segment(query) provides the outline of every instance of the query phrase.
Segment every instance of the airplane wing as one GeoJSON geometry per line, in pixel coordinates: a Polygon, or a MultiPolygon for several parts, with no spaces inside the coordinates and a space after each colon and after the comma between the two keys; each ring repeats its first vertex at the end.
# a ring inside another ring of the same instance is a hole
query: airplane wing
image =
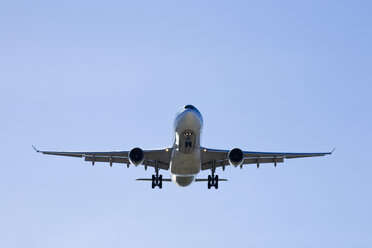
{"type": "MultiPolygon", "coordinates": [[[[108,162],[111,166],[115,163],[120,163],[127,164],[128,168],[130,164],[130,161],[128,157],[129,151],[119,151],[97,152],[76,152],[54,151],[41,151],[37,149],[33,146],[36,152],[49,155],[53,155],[74,157],[78,157],[83,158],[87,161],[91,161],[93,166],[97,162],[108,162]]],[[[170,157],[172,148],[166,148],[162,149],[143,150],[144,154],[144,160],[142,164],[146,170],[148,166],[153,167],[157,166],[160,169],[167,170],[169,169],[170,157]]]]}
{"type": "MultiPolygon", "coordinates": [[[[256,164],[258,169],[261,163],[273,163],[276,167],[276,164],[284,162],[284,159],[300,158],[311,157],[323,156],[328,155],[333,153],[332,152],[318,153],[289,153],[267,152],[263,152],[243,151],[243,156],[244,156],[242,164],[240,165],[241,169],[244,164],[256,164]]],[[[228,157],[229,150],[221,150],[215,149],[201,148],[202,165],[201,166],[202,170],[213,169],[211,168],[221,167],[225,170],[225,167],[230,165],[228,157]]]]}

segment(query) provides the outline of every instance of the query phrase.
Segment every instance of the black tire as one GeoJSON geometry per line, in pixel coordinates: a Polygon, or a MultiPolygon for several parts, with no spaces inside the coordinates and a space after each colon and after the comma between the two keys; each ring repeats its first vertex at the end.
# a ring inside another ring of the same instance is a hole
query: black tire
{"type": "Polygon", "coordinates": [[[211,184],[208,180],[208,189],[210,189],[211,188],[211,184]]]}
{"type": "Polygon", "coordinates": [[[152,175],[152,189],[156,188],[155,187],[155,175],[152,175]]]}
{"type": "Polygon", "coordinates": [[[161,190],[162,188],[162,175],[159,176],[159,181],[158,185],[161,190]]]}

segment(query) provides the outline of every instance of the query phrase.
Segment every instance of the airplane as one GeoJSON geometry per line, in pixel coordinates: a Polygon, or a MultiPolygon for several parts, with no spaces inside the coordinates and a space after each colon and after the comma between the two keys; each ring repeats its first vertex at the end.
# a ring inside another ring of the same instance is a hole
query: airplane
{"type": "Polygon", "coordinates": [[[155,171],[151,178],[139,178],[138,181],[151,181],[153,190],[156,186],[161,190],[163,182],[173,182],[180,187],[184,187],[188,186],[194,182],[207,182],[208,189],[213,188],[218,189],[219,181],[227,181],[227,179],[220,179],[216,173],[216,168],[221,167],[224,172],[226,166],[231,166],[243,168],[243,165],[250,164],[256,164],[257,168],[263,163],[273,163],[275,167],[286,159],[323,156],[331,154],[334,151],[322,153],[291,153],[243,151],[237,147],[230,150],[224,150],[207,148],[201,146],[201,135],[203,127],[203,119],[201,114],[197,108],[192,105],[185,105],[177,114],[174,123],[174,141],[173,146],[161,149],[143,150],[137,147],[129,151],[89,152],[40,151],[33,146],[36,152],[44,154],[84,158],[94,166],[95,162],[108,162],[111,168],[114,163],[121,163],[126,164],[128,169],[131,164],[135,166],[143,165],[146,171],[148,167],[153,167],[155,171]],[[198,172],[210,169],[211,173],[207,179],[197,179],[198,172]],[[171,179],[166,179],[159,175],[159,170],[170,170],[171,179]]]}

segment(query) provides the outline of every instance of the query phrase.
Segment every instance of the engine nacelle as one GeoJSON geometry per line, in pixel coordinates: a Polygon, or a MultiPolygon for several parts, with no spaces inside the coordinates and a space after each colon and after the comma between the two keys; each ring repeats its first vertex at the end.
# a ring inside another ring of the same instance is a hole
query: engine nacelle
{"type": "Polygon", "coordinates": [[[241,149],[237,148],[233,148],[235,149],[230,150],[228,154],[229,163],[232,165],[236,167],[241,165],[242,164],[244,159],[244,155],[241,149]]]}
{"type": "Polygon", "coordinates": [[[143,150],[137,147],[138,148],[134,148],[128,153],[129,160],[133,165],[137,166],[143,163],[144,159],[144,154],[143,150]]]}

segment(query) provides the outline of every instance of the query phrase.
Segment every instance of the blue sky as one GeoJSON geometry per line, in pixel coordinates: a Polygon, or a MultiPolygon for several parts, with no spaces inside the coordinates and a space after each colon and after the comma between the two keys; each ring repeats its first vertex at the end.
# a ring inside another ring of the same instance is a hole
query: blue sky
{"type": "Polygon", "coordinates": [[[0,247],[176,247],[204,246],[220,247],[372,247],[371,187],[371,109],[372,7],[370,1],[101,1],[5,1],[0,1],[0,108],[2,119],[0,126],[1,165],[0,170],[0,247]],[[48,150],[126,150],[137,146],[149,148],[170,146],[173,138],[172,127],[175,114],[184,104],[195,104],[204,116],[203,146],[229,149],[237,146],[245,150],[309,152],[327,151],[338,147],[331,157],[289,160],[275,168],[271,165],[263,165],[258,171],[254,165],[242,169],[228,168],[218,175],[230,179],[217,190],[208,190],[206,184],[194,184],[187,188],[179,188],[173,184],[166,184],[162,190],[152,190],[150,184],[135,182],[135,178],[149,176],[154,172],[139,168],[98,164],[94,167],[80,159],[43,156],[34,152],[30,144],[48,150]]]}

